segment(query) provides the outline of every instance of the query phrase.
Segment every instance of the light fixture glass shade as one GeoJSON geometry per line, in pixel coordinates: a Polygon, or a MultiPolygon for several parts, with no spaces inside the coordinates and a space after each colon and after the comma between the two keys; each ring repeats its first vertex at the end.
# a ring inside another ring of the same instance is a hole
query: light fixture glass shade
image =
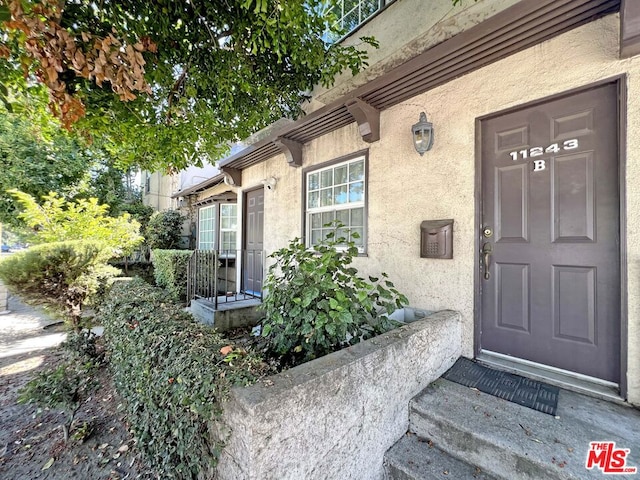
{"type": "Polygon", "coordinates": [[[433,123],[427,121],[426,113],[421,111],[418,123],[414,124],[412,127],[412,132],[415,149],[421,156],[432,148],[434,139],[433,123]]]}

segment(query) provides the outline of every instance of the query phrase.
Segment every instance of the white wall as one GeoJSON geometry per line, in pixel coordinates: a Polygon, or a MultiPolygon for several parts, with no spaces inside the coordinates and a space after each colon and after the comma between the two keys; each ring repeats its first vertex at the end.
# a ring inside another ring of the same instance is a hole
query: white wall
{"type": "MultiPolygon", "coordinates": [[[[368,257],[357,259],[357,265],[364,273],[386,271],[399,288],[408,295],[411,305],[432,310],[451,309],[461,311],[463,322],[463,350],[466,355],[473,356],[474,308],[474,241],[476,230],[474,214],[475,144],[475,122],[478,117],[585,85],[620,74],[626,74],[628,87],[627,194],[629,309],[628,344],[628,399],[640,405],[640,58],[618,60],[619,16],[610,15],[455,80],[381,113],[381,140],[370,145],[361,140],[355,123],[311,142],[304,148],[304,166],[316,165],[369,147],[369,168],[368,257]],[[419,225],[424,219],[454,218],[454,260],[421,259],[419,255],[419,225]],[[425,111],[436,128],[434,149],[421,157],[414,150],[410,134],[411,125],[417,122],[420,111],[425,111]]],[[[246,170],[243,174],[243,188],[251,187],[267,176],[276,176],[279,180],[276,190],[265,194],[265,247],[268,253],[284,245],[290,238],[301,235],[302,170],[289,167],[281,155],[246,170]]]]}

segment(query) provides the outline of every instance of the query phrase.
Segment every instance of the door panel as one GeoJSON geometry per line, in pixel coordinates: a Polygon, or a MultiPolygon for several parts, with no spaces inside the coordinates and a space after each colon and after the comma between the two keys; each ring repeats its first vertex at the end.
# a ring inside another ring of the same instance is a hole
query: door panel
{"type": "Polygon", "coordinates": [[[620,278],[617,84],[611,83],[537,105],[524,108],[482,121],[482,226],[491,228],[492,236],[481,236],[481,247],[488,243],[491,250],[488,279],[481,275],[481,348],[618,383],[620,378],[620,278]]]}
{"type": "Polygon", "coordinates": [[[262,292],[263,270],[263,242],[264,220],[264,189],[249,191],[245,195],[245,236],[244,247],[245,251],[243,269],[243,290],[247,293],[259,296],[262,292]]]}

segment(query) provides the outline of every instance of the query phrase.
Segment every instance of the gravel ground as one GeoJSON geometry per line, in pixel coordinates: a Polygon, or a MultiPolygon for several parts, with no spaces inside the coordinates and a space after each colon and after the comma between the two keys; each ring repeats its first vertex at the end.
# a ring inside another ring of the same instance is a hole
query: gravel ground
{"type": "Polygon", "coordinates": [[[36,407],[17,403],[18,390],[38,372],[58,364],[63,356],[57,346],[66,337],[60,326],[42,310],[25,305],[15,297],[9,297],[9,308],[11,313],[0,316],[0,479],[21,480],[43,479],[58,480],[78,479],[82,480],[105,479],[152,479],[157,477],[149,466],[143,461],[118,407],[120,401],[105,368],[97,375],[100,386],[80,407],[76,416],[75,426],[87,424],[89,433],[82,441],[74,440],[64,442],[61,424],[65,415],[57,410],[45,410],[39,413],[36,407]]]}

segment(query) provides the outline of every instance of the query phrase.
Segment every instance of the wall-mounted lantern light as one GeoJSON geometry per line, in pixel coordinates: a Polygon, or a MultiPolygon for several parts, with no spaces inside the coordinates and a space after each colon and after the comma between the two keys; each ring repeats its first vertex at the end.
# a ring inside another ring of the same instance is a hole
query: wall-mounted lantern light
{"type": "Polygon", "coordinates": [[[414,124],[412,127],[413,142],[416,150],[421,156],[432,148],[434,140],[433,124],[427,121],[426,113],[421,111],[418,123],[414,124]]]}

